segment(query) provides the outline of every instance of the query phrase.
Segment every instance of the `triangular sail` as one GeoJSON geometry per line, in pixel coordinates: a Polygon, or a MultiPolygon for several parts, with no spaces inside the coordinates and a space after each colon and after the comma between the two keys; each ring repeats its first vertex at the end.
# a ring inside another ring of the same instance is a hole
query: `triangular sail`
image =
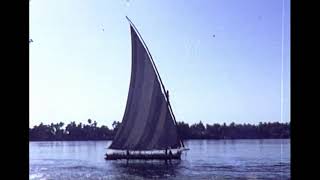
{"type": "Polygon", "coordinates": [[[132,47],[132,68],[130,84],[126,107],[122,122],[112,143],[109,148],[111,149],[134,150],[150,150],[172,148],[178,148],[181,146],[176,126],[165,97],[162,91],[160,82],[149,55],[148,51],[141,41],[134,28],[130,24],[132,47]]]}

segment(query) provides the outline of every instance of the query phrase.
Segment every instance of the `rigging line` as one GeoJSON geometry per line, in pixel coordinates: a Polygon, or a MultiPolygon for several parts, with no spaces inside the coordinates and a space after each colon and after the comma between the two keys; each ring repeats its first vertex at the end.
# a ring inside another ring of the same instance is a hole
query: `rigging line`
{"type": "MultiPolygon", "coordinates": [[[[156,72],[157,76],[157,77],[159,80],[163,89],[164,93],[166,92],[165,86],[164,85],[162,81],[158,71],[153,60],[151,53],[150,53],[148,48],[142,37],[137,29],[130,19],[126,16],[126,17],[130,24],[133,28],[137,34],[142,43],[146,50],[148,55],[151,60],[151,62],[156,72]]],[[[165,98],[167,101],[166,95],[165,98]]]]}
{"type": "MultiPolygon", "coordinates": [[[[169,111],[172,117],[173,117],[174,123],[176,126],[177,128],[177,123],[174,115],[172,109],[171,105],[168,99],[167,98],[166,94],[166,90],[159,73],[154,62],[151,54],[147,46],[139,32],[135,26],[130,19],[126,16],[126,18],[129,22],[131,26],[134,29],[142,43],[145,48],[153,66],[153,67],[155,70],[157,77],[159,80],[164,93],[163,92],[165,100],[168,102],[169,111]]],[[[179,136],[180,141],[184,148],[184,143],[182,141],[180,137],[179,136]]]]}
{"type": "MultiPolygon", "coordinates": [[[[155,70],[157,77],[159,80],[161,84],[163,91],[164,96],[166,101],[169,102],[165,94],[166,94],[166,90],[159,73],[153,60],[151,53],[150,53],[148,48],[142,37],[139,32],[135,26],[127,16],[126,17],[130,24],[134,29],[138,35],[139,38],[143,44],[143,46],[144,46],[151,61],[151,63],[153,66],[153,67],[155,70]]],[[[171,108],[170,102],[169,105],[171,108]]],[[[175,117],[174,118],[175,120],[175,117]]]]}
{"type": "Polygon", "coordinates": [[[146,50],[149,57],[151,61],[151,63],[156,73],[156,75],[158,79],[160,82],[162,89],[165,100],[168,102],[168,100],[166,96],[166,90],[164,85],[162,81],[158,71],[153,60],[151,53],[150,53],[148,48],[142,37],[137,29],[130,19],[126,16],[126,17],[130,24],[133,28],[137,34],[139,38],[146,50]]]}

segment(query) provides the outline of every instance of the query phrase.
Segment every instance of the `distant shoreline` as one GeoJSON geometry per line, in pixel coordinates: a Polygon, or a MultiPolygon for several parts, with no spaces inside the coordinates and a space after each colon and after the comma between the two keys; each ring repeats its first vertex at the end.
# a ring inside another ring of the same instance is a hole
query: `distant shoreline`
{"type": "MultiPolygon", "coordinates": [[[[242,139],[244,138],[240,139],[183,139],[184,141],[193,140],[289,140],[292,138],[261,138],[263,139],[252,138],[242,139]]],[[[111,140],[29,140],[29,142],[51,142],[53,141],[58,142],[62,142],[79,141],[83,142],[92,141],[113,141],[111,140]]]]}
{"type": "MultiPolygon", "coordinates": [[[[257,125],[246,124],[240,124],[230,123],[228,126],[226,123],[220,124],[207,124],[205,125],[201,122],[190,125],[184,122],[178,122],[177,127],[179,138],[184,140],[203,139],[209,140],[240,139],[290,139],[290,123],[268,122],[261,122],[257,125]]],[[[114,127],[111,129],[103,125],[99,127],[96,121],[92,122],[92,120],[88,118],[88,124],[86,124],[71,122],[64,127],[64,122],[56,123],[57,124],[52,123],[48,125],[41,123],[39,125],[29,129],[29,141],[99,141],[112,140],[114,137],[121,124],[121,123],[115,120],[112,125],[114,127]]]]}

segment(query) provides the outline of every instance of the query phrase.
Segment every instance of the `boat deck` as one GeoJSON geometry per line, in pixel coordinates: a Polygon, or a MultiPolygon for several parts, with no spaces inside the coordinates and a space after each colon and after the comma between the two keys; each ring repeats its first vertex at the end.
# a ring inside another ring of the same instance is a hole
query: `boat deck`
{"type": "Polygon", "coordinates": [[[177,159],[181,159],[181,153],[177,153],[169,155],[163,154],[128,154],[130,155],[124,154],[106,154],[105,159],[108,160],[114,160],[129,159],[146,160],[166,160],[177,159]]]}

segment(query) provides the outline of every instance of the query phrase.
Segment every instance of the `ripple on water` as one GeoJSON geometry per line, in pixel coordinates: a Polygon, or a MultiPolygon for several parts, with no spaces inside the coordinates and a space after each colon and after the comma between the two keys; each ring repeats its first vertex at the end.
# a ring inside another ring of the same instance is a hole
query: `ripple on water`
{"type": "MultiPolygon", "coordinates": [[[[262,146],[254,140],[248,140],[245,145],[240,141],[236,141],[232,144],[219,141],[207,141],[205,146],[198,143],[203,141],[191,141],[187,143],[191,150],[187,152],[179,163],[170,165],[163,163],[141,161],[138,163],[131,161],[127,165],[126,162],[110,161],[104,161],[105,147],[107,142],[97,142],[96,144],[84,142],[77,148],[77,143],[65,142],[62,144],[48,143],[39,145],[35,142],[30,143],[30,167],[29,172],[30,174],[29,179],[62,179],[75,179],[79,180],[83,179],[120,180],[161,179],[178,180],[183,179],[187,180],[196,179],[206,179],[210,180],[219,179],[290,179],[290,151],[283,153],[284,158],[281,161],[276,155],[280,149],[279,143],[282,141],[274,140],[268,141],[268,146],[262,146]],[[207,158],[203,154],[199,146],[214,155],[207,158]],[[234,144],[239,144],[238,148],[226,154],[221,148],[228,150],[233,148],[234,144]],[[49,147],[54,153],[48,153],[44,156],[39,150],[44,151],[49,147]],[[63,145],[64,151],[59,151],[63,145]],[[250,150],[250,154],[247,153],[246,149],[250,150]],[[86,148],[85,152],[82,147],[86,148]],[[74,146],[69,145],[70,143],[74,146]]],[[[284,149],[288,150],[291,144],[286,144],[284,149]]]]}
{"type": "Polygon", "coordinates": [[[35,174],[30,174],[29,177],[30,180],[42,180],[46,179],[46,178],[45,174],[41,173],[33,173],[35,174]]]}

